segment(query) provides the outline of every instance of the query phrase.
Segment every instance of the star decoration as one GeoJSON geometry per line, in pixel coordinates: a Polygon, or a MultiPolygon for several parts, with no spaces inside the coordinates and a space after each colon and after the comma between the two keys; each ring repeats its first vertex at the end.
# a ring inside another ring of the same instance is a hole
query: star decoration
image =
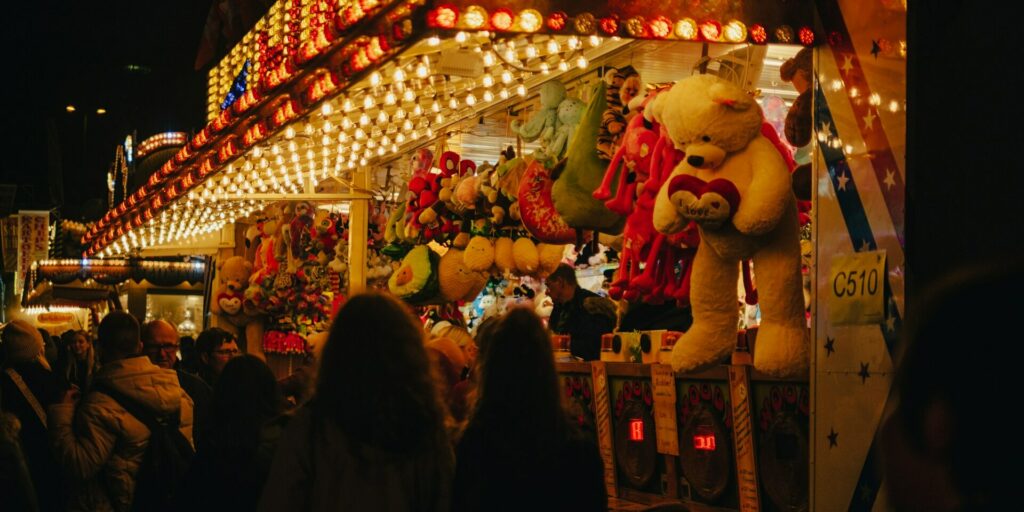
{"type": "Polygon", "coordinates": [[[838,189],[842,191],[846,191],[846,187],[847,183],[851,178],[847,177],[844,170],[837,179],[839,183],[838,189]]]}
{"type": "Polygon", "coordinates": [[[827,340],[824,346],[827,352],[826,356],[828,357],[832,355],[835,351],[834,347],[835,339],[833,338],[827,337],[827,340]]]}
{"type": "Polygon", "coordinates": [[[829,447],[832,448],[837,447],[838,443],[837,442],[838,437],[838,433],[834,431],[834,428],[830,428],[830,433],[827,437],[829,442],[829,447]]]}
{"type": "Polygon", "coordinates": [[[895,317],[893,316],[888,316],[885,321],[887,331],[892,332],[896,331],[895,330],[895,317]]]}
{"type": "Polygon", "coordinates": [[[895,178],[894,180],[895,175],[894,171],[889,168],[886,172],[886,176],[883,181],[887,186],[891,190],[895,185],[895,178]]]}
{"type": "Polygon", "coordinates": [[[843,72],[843,74],[847,74],[853,69],[853,65],[852,61],[854,56],[847,54],[842,57],[844,57],[844,62],[840,68],[843,72]]]}
{"type": "Polygon", "coordinates": [[[872,110],[868,109],[867,113],[862,117],[866,129],[872,129],[874,121],[877,117],[872,110]]]}
{"type": "Polygon", "coordinates": [[[866,383],[866,379],[870,377],[870,373],[868,369],[870,363],[860,363],[860,370],[857,375],[862,378],[862,384],[866,383]]]}
{"type": "Polygon", "coordinates": [[[873,244],[869,241],[865,239],[866,240],[862,240],[862,243],[858,249],[857,252],[862,252],[870,250],[873,248],[873,244]]]}
{"type": "Polygon", "coordinates": [[[821,125],[821,130],[826,133],[831,134],[831,123],[828,121],[823,121],[821,125]]]}
{"type": "Polygon", "coordinates": [[[871,52],[873,56],[877,59],[878,55],[881,51],[880,44],[878,40],[872,40],[872,45],[871,52]]]}

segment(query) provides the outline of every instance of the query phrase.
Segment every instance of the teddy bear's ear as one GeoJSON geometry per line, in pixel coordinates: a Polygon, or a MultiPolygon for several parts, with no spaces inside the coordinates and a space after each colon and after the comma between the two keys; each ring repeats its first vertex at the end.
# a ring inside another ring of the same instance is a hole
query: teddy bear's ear
{"type": "Polygon", "coordinates": [[[720,83],[716,83],[709,89],[709,94],[713,102],[730,108],[736,110],[747,110],[753,103],[753,99],[742,90],[730,84],[720,83]]]}

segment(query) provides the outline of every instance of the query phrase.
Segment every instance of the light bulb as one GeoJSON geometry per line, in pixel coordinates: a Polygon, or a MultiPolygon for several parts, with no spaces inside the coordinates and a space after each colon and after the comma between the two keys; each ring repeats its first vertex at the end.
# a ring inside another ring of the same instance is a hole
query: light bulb
{"type": "Polygon", "coordinates": [[[516,52],[513,49],[509,48],[505,50],[503,55],[505,62],[513,62],[517,60],[516,52]]]}
{"type": "Polygon", "coordinates": [[[525,56],[529,59],[535,58],[537,55],[537,50],[535,46],[531,45],[530,45],[525,48],[525,56]]]}
{"type": "Polygon", "coordinates": [[[405,119],[407,115],[404,109],[398,108],[392,117],[396,120],[400,120],[405,119]]]}
{"type": "Polygon", "coordinates": [[[394,81],[399,82],[404,81],[406,77],[404,71],[401,67],[397,67],[393,75],[393,77],[394,81]]]}
{"type": "Polygon", "coordinates": [[[357,140],[361,140],[366,137],[366,133],[364,132],[362,128],[357,128],[354,135],[357,140]]]}
{"type": "Polygon", "coordinates": [[[385,135],[381,138],[380,143],[382,145],[388,145],[391,143],[390,138],[385,135]]]}
{"type": "Polygon", "coordinates": [[[482,79],[482,85],[486,87],[490,87],[494,85],[494,80],[493,76],[489,74],[485,74],[482,79]]]}
{"type": "Polygon", "coordinates": [[[413,109],[413,114],[417,116],[421,116],[423,114],[423,110],[421,106],[418,104],[416,104],[413,109]]]}
{"type": "Polygon", "coordinates": [[[501,99],[507,99],[511,96],[507,88],[504,88],[500,90],[499,95],[501,99]]]}
{"type": "Polygon", "coordinates": [[[407,88],[404,92],[402,97],[403,101],[407,103],[415,101],[415,96],[414,92],[410,89],[407,88]]]}
{"type": "Polygon", "coordinates": [[[379,156],[383,156],[385,153],[385,151],[384,147],[380,147],[379,149],[378,147],[377,153],[379,156]]]}
{"type": "Polygon", "coordinates": [[[370,123],[370,118],[365,112],[360,115],[359,121],[359,125],[362,126],[368,126],[370,123]]]}
{"type": "Polygon", "coordinates": [[[580,43],[579,39],[575,36],[571,36],[567,41],[567,44],[569,48],[574,50],[577,49],[580,43]]]}
{"type": "Polygon", "coordinates": [[[566,61],[562,60],[558,62],[558,69],[563,72],[568,71],[569,67],[568,63],[566,61]]]}
{"type": "Polygon", "coordinates": [[[381,110],[378,115],[377,117],[377,121],[382,124],[383,124],[387,123],[388,119],[388,115],[384,112],[386,111],[381,110]]]}
{"type": "Polygon", "coordinates": [[[467,105],[469,106],[473,106],[476,104],[477,100],[475,96],[471,93],[466,96],[465,100],[467,105]]]}
{"type": "Polygon", "coordinates": [[[544,62],[543,61],[540,65],[540,70],[544,75],[549,74],[550,71],[548,63],[544,62]]]}
{"type": "Polygon", "coordinates": [[[350,99],[346,97],[343,103],[343,109],[345,113],[349,112],[354,109],[354,105],[350,99]]]}
{"type": "Polygon", "coordinates": [[[483,99],[485,102],[489,102],[493,101],[494,97],[493,93],[489,90],[486,90],[483,94],[483,99]]]}
{"type": "Polygon", "coordinates": [[[456,34],[455,38],[456,42],[460,43],[464,43],[468,38],[468,36],[466,32],[461,31],[456,34]]]}
{"type": "Polygon", "coordinates": [[[440,124],[442,124],[444,121],[444,117],[442,114],[438,113],[435,117],[435,123],[440,124]]]}
{"type": "Polygon", "coordinates": [[[395,142],[400,144],[405,142],[405,138],[404,134],[400,132],[395,137],[395,142]]]}
{"type": "Polygon", "coordinates": [[[397,102],[397,98],[393,92],[389,90],[386,94],[384,100],[384,104],[387,105],[393,105],[397,102]]]}
{"type": "Polygon", "coordinates": [[[359,142],[354,142],[351,148],[353,152],[357,152],[361,150],[362,146],[359,142]]]}
{"type": "Polygon", "coordinates": [[[433,130],[429,127],[427,127],[426,130],[426,136],[427,138],[431,138],[435,135],[434,134],[433,130]]]}
{"type": "Polygon", "coordinates": [[[321,140],[321,145],[325,147],[331,143],[331,139],[328,135],[324,135],[321,140]]]}
{"type": "Polygon", "coordinates": [[[342,119],[341,124],[342,129],[347,130],[351,129],[353,124],[351,120],[347,117],[346,117],[342,119]]]}
{"type": "Polygon", "coordinates": [[[371,95],[366,95],[368,96],[364,96],[363,103],[363,108],[366,109],[373,108],[371,107],[375,106],[375,102],[371,95]]]}
{"type": "Polygon", "coordinates": [[[280,154],[280,150],[279,145],[275,144],[271,146],[271,154],[276,156],[280,154]]]}
{"type": "Polygon", "coordinates": [[[438,46],[440,43],[440,39],[436,36],[430,36],[427,41],[429,46],[438,46]]]}
{"type": "Polygon", "coordinates": [[[411,121],[407,119],[408,120],[405,120],[402,126],[403,131],[408,131],[413,129],[413,125],[411,121]]]}
{"type": "Polygon", "coordinates": [[[527,91],[525,85],[521,83],[516,86],[516,93],[520,96],[526,96],[527,91]]]}
{"type": "Polygon", "coordinates": [[[294,127],[290,126],[286,128],[285,133],[285,138],[287,139],[291,139],[296,135],[294,127]]]}
{"type": "Polygon", "coordinates": [[[339,132],[338,138],[337,139],[339,143],[344,143],[348,141],[349,140],[349,136],[344,132],[339,132]]]}
{"type": "Polygon", "coordinates": [[[494,65],[494,54],[490,51],[485,51],[482,56],[483,63],[485,67],[489,67],[494,65]]]}
{"type": "Polygon", "coordinates": [[[439,103],[436,99],[432,102],[431,106],[431,110],[436,113],[439,112],[441,108],[439,103]]]}
{"type": "Polygon", "coordinates": [[[375,71],[370,74],[369,79],[370,84],[375,87],[380,85],[381,81],[381,76],[379,72],[375,71]]]}
{"type": "Polygon", "coordinates": [[[548,40],[547,45],[547,52],[550,54],[554,54],[560,52],[560,46],[558,42],[553,38],[548,40]]]}
{"type": "Polygon", "coordinates": [[[366,146],[368,149],[372,149],[376,147],[377,145],[376,141],[372,138],[367,140],[366,146]]]}
{"type": "Polygon", "coordinates": [[[329,120],[325,120],[324,125],[323,123],[322,129],[324,133],[329,133],[334,129],[333,125],[329,120]]]}
{"type": "Polygon", "coordinates": [[[600,37],[596,35],[591,35],[589,38],[589,42],[592,47],[596,47],[600,45],[601,41],[600,37]]]}
{"type": "Polygon", "coordinates": [[[421,63],[416,66],[415,72],[417,77],[422,79],[427,77],[429,72],[428,68],[421,63]]]}
{"type": "Polygon", "coordinates": [[[448,105],[450,109],[455,110],[458,108],[459,104],[458,105],[458,101],[454,96],[450,98],[448,105]]]}
{"type": "Polygon", "coordinates": [[[501,79],[503,83],[507,84],[512,82],[513,78],[512,74],[510,71],[506,70],[502,72],[501,79]]]}
{"type": "Polygon", "coordinates": [[[577,67],[581,69],[586,69],[588,64],[588,63],[587,59],[583,56],[581,56],[577,58],[576,63],[577,67]]]}

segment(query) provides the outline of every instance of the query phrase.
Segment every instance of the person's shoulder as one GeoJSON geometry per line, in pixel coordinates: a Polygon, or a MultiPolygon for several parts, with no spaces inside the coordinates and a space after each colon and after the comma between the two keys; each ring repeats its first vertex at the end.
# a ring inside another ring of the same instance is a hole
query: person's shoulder
{"type": "Polygon", "coordinates": [[[176,372],[180,387],[195,401],[197,398],[201,400],[212,396],[212,388],[204,381],[200,378],[196,376],[180,370],[176,370],[176,372]]]}

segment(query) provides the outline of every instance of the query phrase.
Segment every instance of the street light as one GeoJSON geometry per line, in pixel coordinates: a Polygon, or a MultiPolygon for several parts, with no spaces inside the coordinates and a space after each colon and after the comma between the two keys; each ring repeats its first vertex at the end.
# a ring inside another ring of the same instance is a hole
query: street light
{"type": "Polygon", "coordinates": [[[68,113],[72,113],[76,111],[76,108],[72,105],[68,104],[65,108],[68,113]]]}

